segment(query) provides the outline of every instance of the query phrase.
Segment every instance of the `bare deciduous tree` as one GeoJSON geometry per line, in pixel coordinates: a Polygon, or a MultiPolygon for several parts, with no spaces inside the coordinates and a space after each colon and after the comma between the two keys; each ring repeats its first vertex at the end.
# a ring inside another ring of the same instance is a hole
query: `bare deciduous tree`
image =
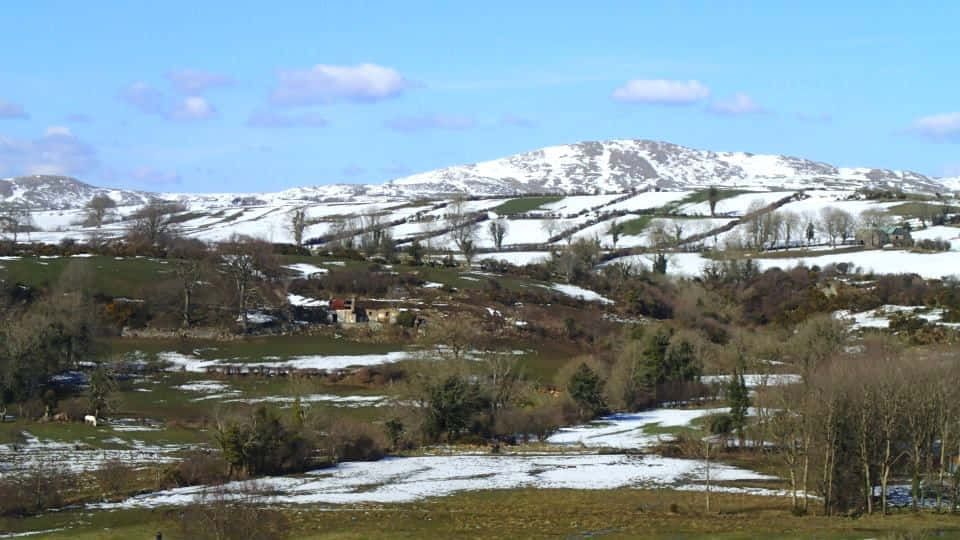
{"type": "Polygon", "coordinates": [[[289,221],[289,225],[290,231],[294,239],[294,242],[297,247],[302,247],[304,238],[303,237],[307,224],[306,209],[303,207],[299,207],[290,212],[289,221]]]}
{"type": "Polygon", "coordinates": [[[98,194],[91,199],[85,206],[86,222],[98,228],[102,226],[108,216],[117,206],[116,202],[110,197],[104,194],[98,194]]]}
{"type": "Polygon", "coordinates": [[[498,250],[502,248],[503,242],[508,230],[508,225],[506,220],[501,218],[491,220],[488,226],[488,231],[492,240],[493,240],[494,244],[498,250]]]}
{"type": "Polygon", "coordinates": [[[235,234],[226,241],[218,246],[218,256],[233,289],[239,322],[243,331],[247,332],[249,328],[248,311],[251,304],[260,298],[257,283],[275,275],[277,268],[277,263],[269,243],[249,237],[235,234]]]}

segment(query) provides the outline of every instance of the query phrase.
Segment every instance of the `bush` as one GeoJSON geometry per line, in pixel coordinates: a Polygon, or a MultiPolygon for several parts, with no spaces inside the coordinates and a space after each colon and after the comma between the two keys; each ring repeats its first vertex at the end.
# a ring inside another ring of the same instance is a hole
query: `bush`
{"type": "Polygon", "coordinates": [[[343,418],[339,418],[329,428],[325,442],[328,455],[332,461],[373,461],[383,458],[386,452],[387,443],[384,432],[369,423],[343,418]]]}
{"type": "Polygon", "coordinates": [[[132,490],[136,486],[137,476],[136,470],[132,466],[128,465],[117,459],[112,459],[102,464],[101,467],[92,472],[100,489],[102,498],[107,499],[120,495],[132,490]]]}
{"type": "Polygon", "coordinates": [[[924,239],[916,241],[914,245],[915,249],[925,251],[933,251],[938,252],[949,251],[951,248],[951,243],[941,238],[935,239],[924,239]]]}
{"type": "Polygon", "coordinates": [[[184,456],[183,460],[168,467],[165,474],[168,483],[178,486],[205,485],[219,485],[225,483],[228,478],[227,473],[228,465],[221,455],[207,451],[197,450],[188,453],[184,456]]]}
{"type": "Polygon", "coordinates": [[[509,409],[501,412],[497,417],[494,428],[495,435],[502,437],[518,437],[527,442],[533,439],[542,442],[548,438],[563,424],[562,413],[558,406],[549,405],[517,409],[509,409]]]}
{"type": "Polygon", "coordinates": [[[304,437],[300,429],[287,427],[272,410],[259,406],[249,418],[236,420],[220,427],[215,436],[231,472],[244,472],[251,475],[270,474],[278,474],[303,471],[307,468],[314,447],[311,441],[304,437]]]}
{"type": "Polygon", "coordinates": [[[402,327],[409,328],[413,328],[416,323],[417,317],[415,313],[411,311],[401,311],[397,316],[397,320],[396,324],[402,327]]]}
{"type": "Polygon", "coordinates": [[[43,463],[39,463],[21,474],[9,474],[0,478],[0,515],[28,515],[63,506],[65,502],[67,492],[75,488],[78,484],[76,475],[54,466],[49,466],[43,463]]]}
{"type": "MultiPolygon", "coordinates": [[[[232,493],[220,487],[200,494],[192,504],[187,506],[173,516],[178,523],[183,537],[199,540],[225,540],[242,538],[248,540],[275,540],[288,537],[289,524],[282,512],[256,505],[239,493],[232,493]]],[[[252,496],[256,495],[255,486],[252,496]]]]}
{"type": "Polygon", "coordinates": [[[728,413],[715,413],[717,414],[708,415],[704,420],[710,434],[716,435],[727,434],[731,433],[733,430],[734,418],[728,413]]]}

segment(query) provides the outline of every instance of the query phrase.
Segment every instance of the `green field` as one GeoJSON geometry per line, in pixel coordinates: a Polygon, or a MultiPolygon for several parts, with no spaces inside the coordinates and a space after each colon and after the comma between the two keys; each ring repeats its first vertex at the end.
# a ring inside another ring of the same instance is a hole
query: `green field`
{"type": "MultiPolygon", "coordinates": [[[[289,538],[324,540],[380,538],[474,538],[497,539],[537,538],[602,538],[606,539],[651,538],[704,539],[805,538],[840,539],[887,538],[960,538],[960,521],[955,515],[901,512],[886,516],[834,517],[790,515],[788,498],[712,493],[710,513],[705,511],[705,493],[632,489],[577,491],[558,489],[516,489],[464,493],[414,503],[340,506],[334,507],[280,507],[289,521],[289,538]]],[[[64,528],[35,538],[68,538],[80,540],[151,538],[160,531],[167,540],[183,540],[178,514],[174,509],[155,508],[91,513],[80,510],[67,510],[33,518],[0,520],[0,530],[15,532],[64,528]]]]}
{"type": "Polygon", "coordinates": [[[523,213],[533,211],[539,209],[544,205],[560,201],[564,198],[561,196],[543,196],[541,197],[528,197],[513,199],[505,202],[496,207],[491,209],[494,213],[505,215],[523,213]]]}
{"type": "Polygon", "coordinates": [[[621,230],[621,234],[626,235],[637,235],[642,234],[649,225],[653,218],[653,216],[640,216],[640,217],[619,223],[621,230]]]}

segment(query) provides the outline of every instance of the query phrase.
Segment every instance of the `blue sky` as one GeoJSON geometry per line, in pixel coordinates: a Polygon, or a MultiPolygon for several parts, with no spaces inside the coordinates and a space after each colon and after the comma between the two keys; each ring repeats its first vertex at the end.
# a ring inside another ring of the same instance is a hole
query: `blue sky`
{"type": "Polygon", "coordinates": [[[960,3],[952,2],[495,2],[66,2],[37,1],[4,4],[0,45],[0,177],[45,172],[73,175],[95,184],[173,191],[253,191],[338,182],[375,182],[448,165],[491,159],[548,145],[611,138],[652,138],[705,149],[789,154],[844,165],[909,169],[932,175],[960,175],[960,3]]]}

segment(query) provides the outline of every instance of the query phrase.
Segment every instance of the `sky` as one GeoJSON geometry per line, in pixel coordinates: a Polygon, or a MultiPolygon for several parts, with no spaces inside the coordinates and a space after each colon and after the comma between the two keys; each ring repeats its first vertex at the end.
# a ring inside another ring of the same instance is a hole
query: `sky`
{"type": "Polygon", "coordinates": [[[6,2],[0,16],[0,177],[33,174],[66,174],[97,185],[166,191],[274,191],[290,187],[335,183],[377,183],[421,171],[497,158],[550,145],[619,138],[655,139],[707,150],[786,154],[846,166],[905,169],[935,176],[960,176],[960,2],[838,2],[548,1],[423,2],[403,1],[217,2],[57,2],[6,2]]]}

